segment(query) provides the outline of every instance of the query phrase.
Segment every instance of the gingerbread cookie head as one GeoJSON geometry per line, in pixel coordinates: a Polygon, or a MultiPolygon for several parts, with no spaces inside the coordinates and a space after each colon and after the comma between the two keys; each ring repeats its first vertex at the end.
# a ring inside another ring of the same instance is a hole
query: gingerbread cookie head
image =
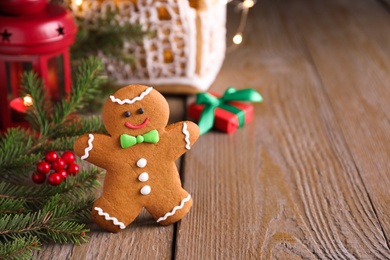
{"type": "Polygon", "coordinates": [[[160,132],[167,125],[169,116],[169,107],[167,102],[162,95],[151,87],[140,85],[130,85],[119,90],[109,97],[104,106],[102,116],[103,123],[112,137],[117,137],[123,134],[138,135],[155,129],[160,132]]]}

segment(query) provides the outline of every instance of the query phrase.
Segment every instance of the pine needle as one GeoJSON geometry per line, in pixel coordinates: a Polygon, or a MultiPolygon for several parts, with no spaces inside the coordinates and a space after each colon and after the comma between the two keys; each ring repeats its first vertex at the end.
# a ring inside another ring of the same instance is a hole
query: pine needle
{"type": "Polygon", "coordinates": [[[91,208],[94,201],[94,189],[100,185],[99,179],[102,173],[97,167],[91,167],[82,170],[75,176],[70,176],[59,185],[54,187],[46,183],[41,185],[32,184],[31,175],[35,170],[38,162],[43,159],[45,153],[50,150],[61,151],[71,150],[77,137],[86,132],[105,132],[100,117],[81,117],[77,114],[92,100],[98,95],[103,79],[100,75],[102,68],[101,62],[95,58],[88,58],[79,65],[75,75],[71,94],[56,103],[51,100],[44,89],[43,81],[32,72],[25,73],[22,78],[23,95],[29,94],[33,99],[33,105],[28,109],[27,118],[32,129],[26,130],[19,128],[12,128],[0,136],[0,259],[31,259],[33,250],[39,249],[41,244],[50,241],[57,243],[71,243],[78,244],[87,242],[88,238],[86,234],[89,230],[84,225],[90,221],[91,208]]]}

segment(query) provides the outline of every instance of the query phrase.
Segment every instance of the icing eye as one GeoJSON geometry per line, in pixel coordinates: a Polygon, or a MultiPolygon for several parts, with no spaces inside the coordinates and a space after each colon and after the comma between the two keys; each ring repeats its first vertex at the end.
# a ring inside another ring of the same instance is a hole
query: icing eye
{"type": "Polygon", "coordinates": [[[125,117],[130,117],[131,114],[130,111],[125,111],[124,114],[125,117]]]}
{"type": "Polygon", "coordinates": [[[144,113],[144,109],[143,108],[139,108],[137,111],[138,114],[143,114],[144,113]]]}

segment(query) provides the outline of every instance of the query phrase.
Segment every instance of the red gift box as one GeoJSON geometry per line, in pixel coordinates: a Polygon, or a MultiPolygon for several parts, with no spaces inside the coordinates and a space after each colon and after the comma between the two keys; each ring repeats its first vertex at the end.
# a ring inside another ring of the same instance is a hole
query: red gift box
{"type": "MultiPolygon", "coordinates": [[[[237,114],[228,111],[221,108],[222,107],[217,107],[214,112],[215,117],[214,124],[213,128],[230,134],[236,131],[239,127],[239,120],[237,114]]],[[[248,103],[241,102],[235,101],[231,101],[226,103],[231,105],[241,110],[240,113],[244,113],[245,122],[244,124],[250,123],[253,119],[254,115],[254,109],[252,104],[248,103]]],[[[192,118],[197,121],[198,121],[203,111],[205,105],[201,104],[196,104],[194,103],[189,106],[188,111],[188,116],[192,118]]],[[[209,93],[217,97],[220,95],[213,93],[209,93]]]]}

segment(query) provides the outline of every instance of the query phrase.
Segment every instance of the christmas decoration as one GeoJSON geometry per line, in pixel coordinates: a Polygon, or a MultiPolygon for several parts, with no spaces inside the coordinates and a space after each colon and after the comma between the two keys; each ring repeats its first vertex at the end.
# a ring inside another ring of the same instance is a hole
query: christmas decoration
{"type": "Polygon", "coordinates": [[[68,151],[67,151],[63,153],[61,157],[62,160],[67,164],[72,164],[75,160],[75,156],[72,152],[68,151]]]}
{"type": "Polygon", "coordinates": [[[232,51],[243,42],[243,32],[246,25],[247,18],[249,11],[249,9],[253,7],[255,5],[256,1],[257,0],[242,0],[244,1],[238,0],[227,0],[227,3],[231,3],[235,5],[235,9],[241,11],[241,15],[238,27],[236,32],[232,39],[233,44],[227,47],[227,52],[231,52],[232,51]]]}
{"type": "Polygon", "coordinates": [[[49,163],[45,162],[39,162],[37,165],[37,172],[41,174],[45,174],[49,173],[51,168],[49,163]]]}
{"type": "Polygon", "coordinates": [[[114,78],[118,85],[127,85],[134,82],[147,85],[152,85],[162,92],[194,92],[198,90],[206,90],[214,80],[222,64],[225,53],[225,37],[226,3],[212,0],[185,1],[177,0],[155,1],[109,0],[96,1],[92,0],[72,1],[70,6],[77,17],[81,17],[92,25],[113,10],[119,10],[116,20],[121,25],[127,24],[140,25],[143,31],[151,32],[150,36],[144,38],[138,43],[125,41],[124,51],[135,56],[135,63],[130,65],[106,55],[102,55],[108,74],[114,78]]]}
{"type": "Polygon", "coordinates": [[[75,162],[75,156],[72,152],[68,151],[64,152],[60,158],[57,152],[53,151],[48,151],[45,155],[45,161],[37,163],[37,173],[32,174],[32,181],[38,184],[44,183],[47,174],[52,170],[52,172],[48,178],[48,183],[53,186],[56,186],[60,184],[62,180],[64,180],[70,175],[76,175],[79,171],[79,167],[75,162]]]}
{"type": "Polygon", "coordinates": [[[71,175],[76,175],[79,170],[79,166],[77,164],[74,163],[70,164],[67,168],[67,173],[71,175]]]}
{"type": "Polygon", "coordinates": [[[41,184],[45,182],[46,178],[46,175],[41,173],[34,173],[32,176],[33,183],[34,182],[38,184],[41,184]]]}
{"type": "Polygon", "coordinates": [[[76,21],[78,25],[78,31],[75,42],[71,49],[72,58],[76,60],[90,56],[94,56],[103,55],[122,62],[125,64],[133,64],[135,60],[134,54],[125,51],[125,44],[129,42],[138,42],[148,35],[148,32],[143,31],[140,25],[126,23],[124,24],[119,22],[116,18],[119,14],[121,10],[116,10],[114,11],[109,11],[104,17],[100,17],[92,23],[81,16],[76,16],[76,21]]]}
{"type": "Polygon", "coordinates": [[[54,151],[48,151],[45,155],[45,161],[49,163],[53,163],[55,161],[59,158],[57,153],[54,151]]]}
{"type": "Polygon", "coordinates": [[[262,102],[262,97],[259,93],[252,89],[247,89],[237,90],[231,87],[230,86],[220,98],[217,94],[202,93],[198,93],[196,99],[196,103],[191,104],[189,107],[189,117],[193,118],[198,121],[201,135],[207,132],[213,127],[221,131],[228,133],[232,133],[239,128],[253,120],[253,107],[251,104],[240,102],[238,101],[255,102],[262,102]]]}
{"type": "Polygon", "coordinates": [[[71,78],[68,49],[74,40],[77,29],[70,11],[54,3],[46,3],[47,0],[5,0],[0,2],[0,117],[0,130],[4,130],[9,127],[20,126],[27,126],[25,119],[27,111],[34,101],[30,96],[20,96],[20,76],[24,71],[33,70],[42,78],[48,95],[54,100],[58,100],[70,92],[71,78]]]}
{"type": "MultiPolygon", "coordinates": [[[[94,99],[102,81],[100,74],[103,65],[95,59],[88,59],[79,66],[73,81],[71,95],[53,104],[52,100],[46,98],[48,89],[43,88],[43,81],[31,72],[25,73],[22,78],[23,95],[29,94],[33,98],[34,103],[27,112],[26,117],[32,127],[28,129],[18,128],[10,128],[0,136],[0,256],[5,259],[32,259],[32,250],[38,249],[45,242],[80,244],[87,241],[88,228],[84,225],[90,221],[91,207],[94,200],[93,191],[100,183],[98,179],[101,175],[101,171],[96,168],[81,169],[75,176],[67,177],[66,181],[59,181],[65,178],[62,171],[51,173],[37,173],[38,162],[44,158],[49,165],[60,158],[54,151],[69,151],[78,135],[91,131],[105,132],[99,117],[82,117],[74,114],[83,110],[89,100],[94,99]],[[37,185],[33,184],[47,181],[49,184],[37,185]],[[32,172],[33,182],[29,177],[32,172]]],[[[72,158],[64,152],[62,160],[70,162],[72,158]]],[[[46,172],[46,168],[43,164],[39,166],[41,172],[46,172]]],[[[74,164],[74,160],[69,166],[74,164]]]]}

